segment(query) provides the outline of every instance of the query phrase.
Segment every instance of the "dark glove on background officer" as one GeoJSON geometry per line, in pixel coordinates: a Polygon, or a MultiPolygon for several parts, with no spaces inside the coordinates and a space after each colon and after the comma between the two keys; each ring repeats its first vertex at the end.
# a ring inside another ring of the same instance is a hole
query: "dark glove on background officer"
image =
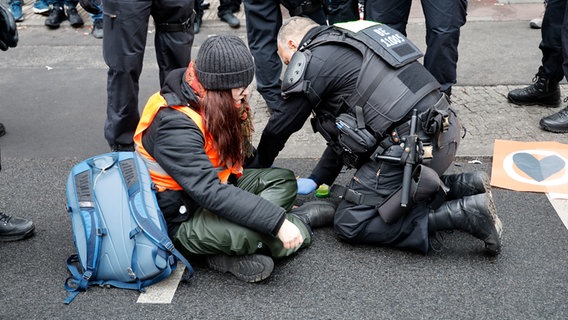
{"type": "Polygon", "coordinates": [[[0,2],[0,50],[5,51],[10,47],[16,47],[18,40],[18,36],[16,24],[14,19],[12,15],[2,2],[0,2]]]}

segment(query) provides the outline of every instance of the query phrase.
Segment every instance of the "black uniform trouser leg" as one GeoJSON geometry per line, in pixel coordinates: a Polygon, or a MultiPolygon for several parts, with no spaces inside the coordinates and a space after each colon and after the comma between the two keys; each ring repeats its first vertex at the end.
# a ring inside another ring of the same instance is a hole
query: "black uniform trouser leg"
{"type": "Polygon", "coordinates": [[[446,90],[457,82],[457,76],[458,48],[460,36],[460,28],[466,23],[467,5],[467,0],[450,1],[444,0],[422,0],[422,4],[426,23],[426,41],[427,49],[424,58],[424,65],[441,84],[442,90],[446,90]]]}
{"type": "Polygon", "coordinates": [[[280,9],[280,2],[273,0],[244,0],[244,7],[246,19],[247,37],[249,48],[254,58],[255,66],[255,74],[257,90],[262,96],[271,110],[275,110],[279,109],[282,103],[281,92],[281,82],[280,78],[282,69],[282,63],[277,51],[277,45],[276,36],[282,24],[282,17],[280,9]]]}
{"type": "MultiPolygon", "coordinates": [[[[366,244],[392,246],[426,253],[429,248],[428,219],[428,209],[424,206],[418,206],[394,223],[386,224],[379,215],[375,206],[356,204],[343,200],[339,205],[335,216],[334,227],[338,237],[348,242],[366,244]]],[[[403,167],[399,165],[385,162],[375,162],[370,160],[361,167],[356,172],[348,187],[363,194],[386,198],[402,185],[403,167]]],[[[457,117],[452,113],[448,131],[433,140],[433,158],[429,166],[440,175],[444,173],[454,160],[460,140],[461,126],[457,117]]]]}
{"type": "MultiPolygon", "coordinates": [[[[456,83],[457,79],[456,71],[458,58],[458,48],[460,33],[460,28],[466,23],[467,0],[452,1],[440,0],[421,0],[426,23],[426,40],[427,48],[424,59],[424,65],[440,83],[444,91],[456,83]]],[[[387,24],[405,35],[412,2],[411,0],[367,0],[365,7],[365,19],[376,21],[387,24]]]]}
{"type": "Polygon", "coordinates": [[[103,55],[106,63],[109,67],[107,81],[107,117],[105,125],[105,137],[110,145],[132,143],[133,135],[140,117],[138,108],[139,79],[142,68],[148,25],[152,2],[146,1],[127,2],[118,0],[105,0],[104,7],[103,25],[105,36],[103,40],[103,55]]]}
{"type": "MultiPolygon", "coordinates": [[[[193,1],[165,0],[155,3],[150,0],[127,1],[119,0],[105,0],[103,7],[103,27],[105,35],[103,39],[103,56],[109,68],[107,80],[107,116],[104,132],[109,145],[124,144],[132,144],[133,136],[140,117],[139,110],[139,80],[143,65],[144,52],[146,44],[149,18],[152,13],[155,21],[170,23],[179,23],[188,19],[193,13],[193,1]]],[[[160,88],[169,70],[187,66],[191,58],[191,47],[193,43],[193,31],[189,27],[187,32],[156,32],[155,43],[158,64],[160,71],[160,88]]]]}
{"type": "MultiPolygon", "coordinates": [[[[562,42],[568,40],[568,34],[562,34],[563,27],[568,30],[566,18],[566,0],[549,0],[546,7],[543,19],[541,31],[541,41],[539,47],[542,53],[542,65],[539,71],[540,74],[554,83],[560,82],[564,78],[564,73],[562,68],[564,60],[563,55],[563,47],[562,42]]],[[[564,70],[568,71],[568,67],[564,67],[564,70]]]]}

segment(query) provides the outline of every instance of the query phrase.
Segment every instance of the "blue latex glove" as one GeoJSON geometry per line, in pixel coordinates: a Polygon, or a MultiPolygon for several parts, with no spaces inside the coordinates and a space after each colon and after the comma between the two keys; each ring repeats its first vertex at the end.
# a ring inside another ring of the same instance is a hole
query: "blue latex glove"
{"type": "Polygon", "coordinates": [[[307,178],[299,178],[297,179],[297,183],[298,189],[297,194],[305,195],[310,193],[314,191],[317,187],[317,185],[315,181],[311,179],[307,178]]]}

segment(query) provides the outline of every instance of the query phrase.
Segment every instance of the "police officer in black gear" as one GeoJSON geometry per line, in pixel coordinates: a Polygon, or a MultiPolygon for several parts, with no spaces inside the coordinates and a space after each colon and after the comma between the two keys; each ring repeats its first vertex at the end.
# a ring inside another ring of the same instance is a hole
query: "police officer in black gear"
{"type": "Polygon", "coordinates": [[[487,176],[483,174],[463,174],[440,177],[454,160],[460,137],[461,125],[445,94],[440,91],[440,85],[417,60],[421,55],[420,51],[400,33],[385,25],[368,21],[356,21],[328,26],[320,26],[307,18],[293,17],[282,26],[278,36],[278,52],[288,67],[284,75],[282,89],[285,100],[280,112],[272,114],[263,132],[252,166],[265,167],[270,166],[291,135],[300,129],[313,112],[312,125],[329,143],[309,178],[298,178],[299,193],[309,193],[322,183],[332,185],[343,166],[357,169],[348,186],[333,185],[331,192],[341,198],[334,220],[334,227],[338,237],[347,242],[392,246],[426,253],[430,248],[430,237],[443,230],[462,230],[482,240],[490,253],[495,254],[500,251],[501,223],[495,212],[487,176]],[[403,183],[403,175],[408,163],[413,170],[407,183],[403,183]]]}
{"type": "Polygon", "coordinates": [[[134,132],[140,118],[138,102],[139,80],[142,69],[148,29],[149,17],[152,16],[155,26],[154,42],[159,70],[159,79],[161,87],[167,74],[172,70],[187,66],[191,58],[191,49],[194,37],[193,29],[194,9],[194,1],[163,1],[149,0],[139,1],[105,0],[103,4],[103,28],[104,32],[103,45],[103,57],[108,66],[107,89],[107,117],[104,130],[105,138],[113,151],[132,151],[134,132]]]}

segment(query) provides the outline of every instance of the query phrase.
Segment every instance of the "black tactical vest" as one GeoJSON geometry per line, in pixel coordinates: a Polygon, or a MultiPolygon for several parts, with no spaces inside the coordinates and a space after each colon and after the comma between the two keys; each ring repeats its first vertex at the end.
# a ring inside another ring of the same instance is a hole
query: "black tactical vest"
{"type": "Polygon", "coordinates": [[[318,102],[310,91],[309,84],[303,78],[305,69],[309,62],[311,55],[311,50],[320,45],[337,43],[343,46],[347,44],[360,52],[363,58],[361,69],[355,90],[346,101],[348,110],[360,121],[364,121],[364,126],[372,130],[377,138],[383,135],[388,128],[402,119],[427,95],[440,87],[436,79],[416,60],[423,55],[418,48],[399,32],[385,25],[369,21],[352,21],[354,22],[340,23],[323,29],[305,42],[292,57],[285,74],[282,87],[284,96],[296,92],[304,92],[315,106],[318,102]],[[362,115],[357,111],[362,109],[362,115]]]}

